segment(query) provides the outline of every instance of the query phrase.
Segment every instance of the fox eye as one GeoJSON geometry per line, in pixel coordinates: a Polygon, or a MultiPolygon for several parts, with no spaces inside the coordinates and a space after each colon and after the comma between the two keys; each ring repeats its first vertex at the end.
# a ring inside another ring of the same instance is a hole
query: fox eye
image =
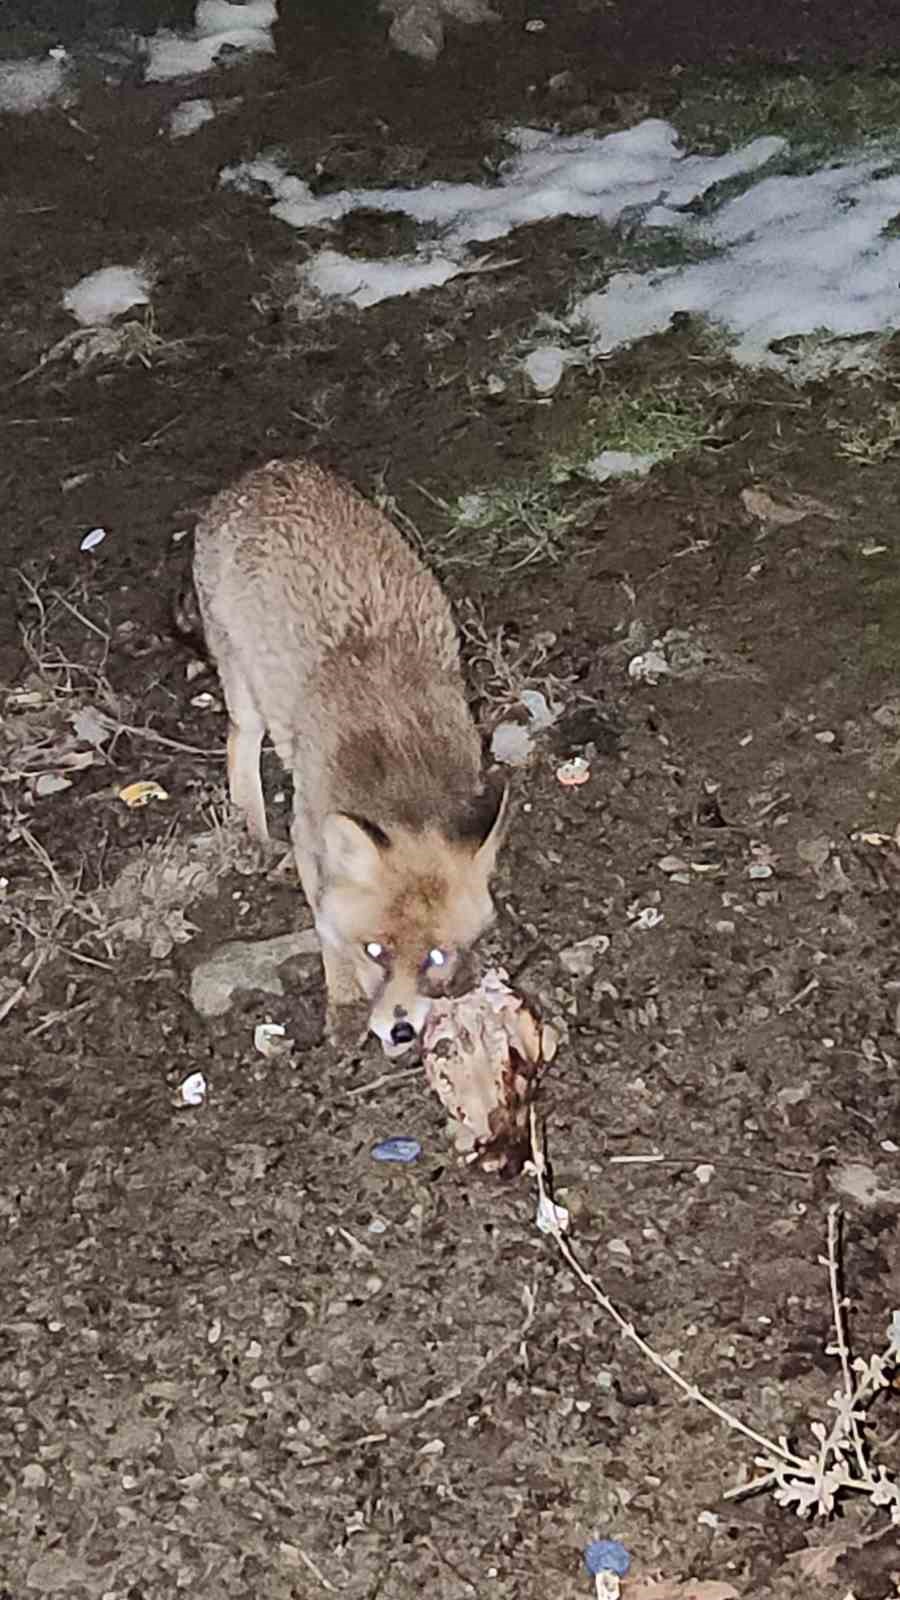
{"type": "Polygon", "coordinates": [[[435,948],[429,951],[425,963],[427,967],[439,969],[447,965],[449,960],[449,956],[448,952],[439,948],[435,948]]]}
{"type": "Polygon", "coordinates": [[[373,961],[381,965],[386,965],[390,959],[390,952],[378,941],[372,941],[365,944],[364,949],[367,956],[373,961]]]}

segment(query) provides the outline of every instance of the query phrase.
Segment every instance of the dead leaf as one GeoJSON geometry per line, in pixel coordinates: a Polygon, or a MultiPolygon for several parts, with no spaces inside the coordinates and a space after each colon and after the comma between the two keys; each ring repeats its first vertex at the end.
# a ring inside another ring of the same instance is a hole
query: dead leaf
{"type": "Polygon", "coordinates": [[[852,1549],[859,1548],[858,1542],[844,1539],[837,1539],[833,1542],[792,1552],[786,1556],[785,1563],[806,1576],[819,1581],[826,1580],[834,1576],[834,1569],[838,1561],[852,1549]]]}
{"type": "Polygon", "coordinates": [[[777,500],[765,489],[758,485],[741,490],[741,499],[746,511],[758,521],[776,526],[789,526],[799,522],[812,515],[818,515],[830,520],[837,520],[839,514],[832,508],[811,496],[800,494],[789,494],[777,500]]]}
{"type": "Polygon", "coordinates": [[[157,782],[149,780],[132,782],[118,791],[118,797],[131,809],[143,807],[152,800],[167,800],[170,796],[157,782]]]}
{"type": "Polygon", "coordinates": [[[39,797],[46,797],[71,787],[71,780],[57,773],[43,773],[36,780],[33,786],[34,794],[39,797]]]}
{"type": "Polygon", "coordinates": [[[116,728],[115,721],[92,705],[87,705],[72,714],[69,719],[77,739],[99,748],[110,738],[116,728]]]}

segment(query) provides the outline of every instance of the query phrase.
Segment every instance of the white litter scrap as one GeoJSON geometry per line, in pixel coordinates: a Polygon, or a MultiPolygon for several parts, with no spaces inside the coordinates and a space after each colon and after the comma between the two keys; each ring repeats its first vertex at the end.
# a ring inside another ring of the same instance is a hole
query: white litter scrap
{"type": "Polygon", "coordinates": [[[497,725],[492,734],[490,749],[493,760],[510,767],[517,768],[526,766],[532,754],[532,736],[530,728],[524,723],[506,721],[497,725]]]}
{"type": "Polygon", "coordinates": [[[257,1025],[254,1030],[254,1046],[257,1052],[265,1058],[270,1059],[287,1052],[291,1047],[293,1041],[286,1038],[286,1029],[284,1025],[271,1022],[264,1022],[257,1025]]]}
{"type": "Polygon", "coordinates": [[[0,113],[24,114],[46,109],[63,98],[66,85],[68,56],[66,50],[56,46],[45,58],[0,61],[0,113]]]}
{"type": "Polygon", "coordinates": [[[560,716],[560,708],[549,703],[542,691],[526,690],[521,691],[520,702],[528,713],[529,720],[527,724],[510,720],[502,722],[494,729],[491,740],[491,754],[494,760],[511,767],[521,767],[526,765],[532,753],[534,734],[549,729],[560,716]]]}
{"type": "Polygon", "coordinates": [[[106,538],[106,530],[102,528],[98,527],[91,530],[81,539],[79,547],[80,551],[88,553],[97,548],[106,538]]]}
{"type": "Polygon", "coordinates": [[[161,30],[144,41],[146,56],[145,77],[147,81],[165,81],[202,74],[219,64],[224,51],[226,60],[249,54],[274,54],[272,30],[278,14],[276,0],[248,0],[243,4],[232,3],[228,0],[199,0],[195,14],[193,35],[184,36],[169,30],[161,30]]]}
{"type": "Polygon", "coordinates": [[[656,640],[654,648],[634,656],[628,663],[628,675],[632,680],[653,685],[657,684],[661,678],[671,675],[671,668],[663,652],[661,642],[656,640]]]}
{"type": "Polygon", "coordinates": [[[109,265],[85,276],[63,294],[63,305],[83,327],[92,327],[108,323],[135,306],[149,304],[152,281],[150,275],[142,268],[109,265]]]}
{"type": "Polygon", "coordinates": [[[197,1107],[204,1103],[207,1093],[207,1082],[202,1072],[196,1072],[191,1074],[182,1081],[179,1090],[180,1101],[186,1106],[197,1107]]]}
{"type": "Polygon", "coordinates": [[[567,1232],[570,1225],[570,1214],[567,1208],[552,1201],[545,1192],[541,1192],[539,1197],[536,1215],[536,1225],[543,1234],[554,1234],[567,1232]]]}

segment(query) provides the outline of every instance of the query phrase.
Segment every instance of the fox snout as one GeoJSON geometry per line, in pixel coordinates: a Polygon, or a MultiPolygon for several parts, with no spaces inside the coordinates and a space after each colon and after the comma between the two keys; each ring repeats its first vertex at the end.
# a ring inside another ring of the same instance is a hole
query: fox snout
{"type": "Polygon", "coordinates": [[[427,1022],[431,1007],[431,999],[410,985],[390,979],[375,1000],[370,1015],[370,1029],[380,1040],[385,1054],[391,1058],[404,1054],[419,1038],[427,1022]]]}

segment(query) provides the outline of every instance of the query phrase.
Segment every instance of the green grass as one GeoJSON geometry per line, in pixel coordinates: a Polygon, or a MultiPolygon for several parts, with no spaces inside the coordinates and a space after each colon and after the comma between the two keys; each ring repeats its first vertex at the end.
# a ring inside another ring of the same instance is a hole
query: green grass
{"type": "Polygon", "coordinates": [[[672,119],[687,146],[692,150],[719,152],[765,134],[777,134],[787,139],[809,168],[836,156],[851,146],[881,141],[896,144],[900,138],[900,74],[886,70],[854,70],[853,74],[832,69],[806,72],[761,70],[722,76],[684,76],[682,97],[672,119]]]}
{"type": "Polygon", "coordinates": [[[586,425],[569,448],[555,458],[554,472],[572,476],[601,451],[621,451],[655,458],[664,461],[698,448],[714,432],[716,406],[725,396],[724,390],[705,385],[689,385],[676,377],[663,384],[647,385],[632,393],[611,386],[592,400],[586,425]]]}
{"type": "Polygon", "coordinates": [[[567,441],[538,461],[529,475],[477,489],[438,504],[447,525],[446,534],[428,542],[428,554],[438,567],[488,567],[508,575],[538,562],[555,562],[565,554],[574,533],[596,502],[597,486],[591,480],[591,462],[603,451],[626,452],[664,462],[697,449],[714,434],[720,404],[734,397],[729,385],[672,380],[646,385],[628,394],[610,384],[589,399],[583,419],[574,426],[567,441]]]}

